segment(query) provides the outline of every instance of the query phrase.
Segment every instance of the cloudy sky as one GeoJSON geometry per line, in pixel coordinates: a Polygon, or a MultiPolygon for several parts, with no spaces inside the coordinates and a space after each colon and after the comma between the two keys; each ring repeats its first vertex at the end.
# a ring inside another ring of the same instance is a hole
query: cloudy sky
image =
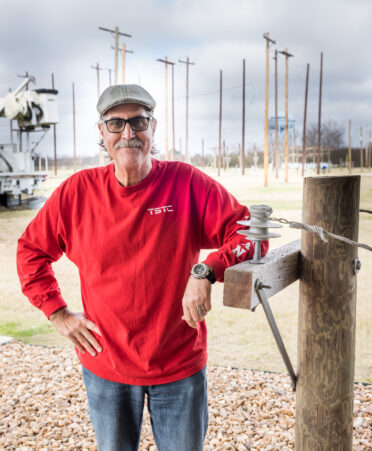
{"type": "MultiPolygon", "coordinates": [[[[368,126],[372,125],[372,60],[366,50],[372,38],[372,1],[366,0],[162,0],[88,0],[0,0],[0,96],[17,87],[21,79],[16,76],[26,71],[35,76],[37,89],[50,87],[53,72],[58,95],[60,121],[57,127],[58,154],[72,155],[72,83],[75,83],[76,103],[77,152],[81,155],[94,155],[97,151],[96,113],[97,91],[96,71],[90,67],[98,62],[104,68],[114,68],[113,36],[97,27],[115,28],[133,36],[124,41],[133,54],[127,54],[126,83],[141,83],[156,98],[158,125],[156,143],[163,151],[165,140],[165,118],[164,65],[155,59],[165,57],[177,63],[175,69],[176,146],[184,149],[185,131],[185,98],[186,66],[177,61],[188,56],[195,65],[190,67],[190,114],[189,147],[191,153],[200,152],[202,137],[207,151],[218,144],[219,84],[219,71],[223,69],[223,137],[231,148],[237,147],[241,140],[242,82],[242,59],[246,59],[246,143],[262,147],[264,136],[265,64],[265,42],[262,36],[267,31],[277,44],[270,49],[270,114],[274,114],[274,51],[287,49],[295,56],[289,60],[289,112],[295,119],[298,132],[302,134],[306,64],[310,63],[308,123],[317,123],[318,112],[320,52],[324,52],[323,96],[322,119],[336,121],[347,129],[348,119],[353,122],[353,145],[358,146],[360,125],[366,135],[368,126]]],[[[281,55],[278,62],[279,76],[279,110],[284,110],[284,87],[285,59],[281,55]]],[[[9,121],[0,117],[0,143],[9,142],[9,121]]],[[[41,151],[52,154],[53,148],[51,132],[40,146],[41,151]]],[[[109,71],[100,72],[101,90],[109,85],[109,71]]],[[[171,127],[168,138],[171,143],[171,127]]]]}

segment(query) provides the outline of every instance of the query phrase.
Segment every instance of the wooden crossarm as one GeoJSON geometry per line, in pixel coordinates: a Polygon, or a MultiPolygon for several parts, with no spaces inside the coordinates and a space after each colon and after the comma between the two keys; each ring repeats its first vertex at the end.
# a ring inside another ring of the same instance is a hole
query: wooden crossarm
{"type": "Polygon", "coordinates": [[[298,279],[300,275],[300,256],[301,240],[297,240],[292,242],[271,251],[263,258],[264,264],[253,264],[248,261],[243,262],[226,269],[224,276],[224,288],[223,305],[231,307],[254,310],[259,303],[259,300],[255,291],[255,283],[258,278],[263,284],[272,287],[265,289],[267,297],[271,297],[298,279]]]}

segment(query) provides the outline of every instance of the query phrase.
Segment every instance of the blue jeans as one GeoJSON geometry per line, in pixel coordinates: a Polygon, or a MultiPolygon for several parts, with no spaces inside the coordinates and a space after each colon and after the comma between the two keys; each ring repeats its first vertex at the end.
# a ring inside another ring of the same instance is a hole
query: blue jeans
{"type": "Polygon", "coordinates": [[[206,372],[205,368],[191,376],[172,383],[144,386],[122,384],[103,379],[82,367],[83,378],[87,393],[90,417],[94,427],[99,451],[127,451],[138,450],[143,413],[145,394],[148,398],[148,406],[155,442],[159,451],[202,451],[208,425],[208,406],[206,372]]]}

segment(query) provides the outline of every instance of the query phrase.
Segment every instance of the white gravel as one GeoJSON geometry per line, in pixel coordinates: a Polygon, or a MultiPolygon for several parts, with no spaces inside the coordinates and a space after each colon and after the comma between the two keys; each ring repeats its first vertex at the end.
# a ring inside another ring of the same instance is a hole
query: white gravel
{"type": "MultiPolygon", "coordinates": [[[[0,346],[0,450],[83,450],[96,450],[95,438],[89,417],[80,364],[73,350],[29,345],[14,341],[0,346]]],[[[295,396],[291,388],[289,376],[281,374],[213,366],[208,366],[210,417],[208,434],[205,443],[205,450],[294,450],[295,396]]],[[[370,450],[372,446],[372,385],[355,384],[354,423],[354,450],[370,450]]],[[[148,415],[146,410],[142,432],[140,450],[156,450],[148,415]]]]}

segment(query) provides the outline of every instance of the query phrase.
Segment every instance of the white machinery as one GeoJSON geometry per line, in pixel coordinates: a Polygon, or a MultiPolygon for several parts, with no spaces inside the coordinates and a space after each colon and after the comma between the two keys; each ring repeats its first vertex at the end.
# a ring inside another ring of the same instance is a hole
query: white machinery
{"type": "Polygon", "coordinates": [[[0,144],[0,202],[8,207],[21,204],[21,194],[32,196],[34,190],[40,187],[41,183],[47,178],[48,163],[47,158],[35,153],[37,147],[48,131],[51,125],[58,123],[57,98],[58,91],[54,89],[42,89],[28,90],[29,83],[35,83],[35,77],[27,76],[16,90],[10,92],[0,99],[0,117],[8,118],[11,122],[11,142],[6,144],[0,144]],[[37,142],[30,144],[30,135],[34,132],[42,132],[37,142]],[[17,140],[13,143],[13,131],[17,131],[17,140]],[[17,121],[18,129],[13,129],[12,121],[17,121]],[[24,150],[23,137],[26,133],[26,145],[24,150]],[[34,168],[37,159],[38,167],[34,168]]]}

